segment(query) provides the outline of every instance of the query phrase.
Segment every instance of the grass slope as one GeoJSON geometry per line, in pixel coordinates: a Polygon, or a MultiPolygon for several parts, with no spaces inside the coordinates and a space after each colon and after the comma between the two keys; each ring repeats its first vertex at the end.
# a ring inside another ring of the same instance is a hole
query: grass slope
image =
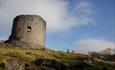
{"type": "Polygon", "coordinates": [[[115,63],[113,62],[99,60],[88,56],[88,55],[77,54],[67,53],[60,51],[47,50],[41,49],[22,48],[16,47],[0,47],[0,70],[14,70],[12,69],[17,70],[115,70],[115,63]]]}

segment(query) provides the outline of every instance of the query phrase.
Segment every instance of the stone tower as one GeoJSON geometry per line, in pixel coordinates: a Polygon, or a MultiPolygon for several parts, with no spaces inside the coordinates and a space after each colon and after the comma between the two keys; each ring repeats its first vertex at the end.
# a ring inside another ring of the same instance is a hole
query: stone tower
{"type": "Polygon", "coordinates": [[[40,16],[36,15],[20,15],[16,17],[15,17],[13,21],[12,33],[11,34],[8,41],[14,44],[17,44],[21,46],[24,45],[26,45],[26,47],[35,48],[45,48],[45,42],[46,28],[46,23],[40,16]]]}

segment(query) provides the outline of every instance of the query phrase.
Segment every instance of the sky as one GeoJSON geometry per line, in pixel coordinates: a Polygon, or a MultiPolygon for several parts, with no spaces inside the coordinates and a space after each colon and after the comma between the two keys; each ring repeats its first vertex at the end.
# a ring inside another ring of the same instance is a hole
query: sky
{"type": "Polygon", "coordinates": [[[99,51],[108,48],[115,48],[115,0],[0,0],[0,40],[7,40],[9,36],[11,33],[12,25],[14,17],[18,15],[24,14],[39,15],[46,21],[47,25],[46,43],[46,47],[51,49],[65,51],[68,49],[73,50],[75,50],[75,52],[86,53],[87,53],[90,51],[99,51]]]}

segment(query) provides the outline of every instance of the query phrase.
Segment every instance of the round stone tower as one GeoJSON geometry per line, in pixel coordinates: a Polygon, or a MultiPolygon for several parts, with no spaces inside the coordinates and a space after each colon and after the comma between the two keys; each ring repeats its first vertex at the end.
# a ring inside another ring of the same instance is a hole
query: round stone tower
{"type": "Polygon", "coordinates": [[[37,15],[20,15],[14,18],[12,32],[9,38],[9,42],[14,43],[12,44],[25,45],[28,47],[35,48],[45,48],[45,42],[46,28],[46,22],[43,20],[44,19],[37,15]]]}

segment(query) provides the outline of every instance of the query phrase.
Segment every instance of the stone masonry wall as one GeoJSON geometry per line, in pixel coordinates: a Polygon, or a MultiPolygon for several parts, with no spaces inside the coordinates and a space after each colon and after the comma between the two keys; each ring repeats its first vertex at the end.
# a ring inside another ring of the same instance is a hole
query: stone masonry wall
{"type": "Polygon", "coordinates": [[[16,17],[13,22],[13,26],[11,36],[9,37],[9,41],[15,43],[17,42],[15,41],[18,41],[29,45],[30,47],[35,48],[44,48],[45,46],[45,42],[46,28],[46,23],[40,16],[36,15],[20,15],[16,17]]]}

